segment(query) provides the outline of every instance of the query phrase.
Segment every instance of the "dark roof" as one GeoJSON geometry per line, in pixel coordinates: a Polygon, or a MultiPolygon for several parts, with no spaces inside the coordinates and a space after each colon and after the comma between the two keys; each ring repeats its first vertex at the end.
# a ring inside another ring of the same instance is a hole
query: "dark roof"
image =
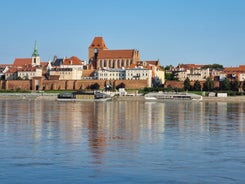
{"type": "Polygon", "coordinates": [[[59,59],[61,58],[57,58],[53,63],[52,61],[52,66],[59,66],[63,64],[64,60],[63,58],[59,59]]]}

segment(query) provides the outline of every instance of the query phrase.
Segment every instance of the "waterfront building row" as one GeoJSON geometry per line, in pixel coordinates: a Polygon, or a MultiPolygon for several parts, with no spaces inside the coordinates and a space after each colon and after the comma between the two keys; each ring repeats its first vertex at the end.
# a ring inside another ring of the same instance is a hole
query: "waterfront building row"
{"type": "Polygon", "coordinates": [[[66,57],[62,58],[54,57],[53,61],[41,62],[40,56],[38,51],[36,41],[35,43],[34,50],[31,58],[16,58],[12,65],[0,65],[0,78],[6,80],[27,80],[36,77],[41,77],[46,80],[97,80],[147,80],[148,87],[152,87],[152,81],[158,80],[162,85],[165,80],[164,72],[160,66],[160,60],[153,61],[141,61],[139,51],[135,49],[115,50],[109,50],[105,44],[103,37],[95,37],[88,49],[89,62],[86,65],[86,62],[74,56],[67,58],[66,57]]]}
{"type": "Polygon", "coordinates": [[[203,82],[201,81],[206,81],[207,78],[210,77],[214,79],[219,81],[223,81],[226,78],[235,79],[233,78],[239,79],[237,80],[241,82],[245,81],[245,65],[241,65],[238,67],[226,67],[222,69],[218,69],[203,67],[206,65],[186,64],[180,64],[176,67],[171,69],[170,72],[172,72],[176,78],[180,81],[185,81],[187,77],[191,80],[189,81],[198,81],[203,82]]]}

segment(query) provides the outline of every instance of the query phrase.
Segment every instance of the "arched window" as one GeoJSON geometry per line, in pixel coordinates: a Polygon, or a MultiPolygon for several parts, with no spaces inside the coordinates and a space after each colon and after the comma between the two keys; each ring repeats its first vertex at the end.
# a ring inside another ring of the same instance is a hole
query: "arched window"
{"type": "Polygon", "coordinates": [[[98,62],[100,69],[102,66],[102,60],[99,60],[99,64],[98,62]]]}
{"type": "Polygon", "coordinates": [[[111,67],[114,68],[115,68],[115,62],[114,64],[115,60],[111,60],[112,62],[111,67]]]}
{"type": "Polygon", "coordinates": [[[120,60],[117,60],[117,66],[118,68],[121,67],[120,60]]]}
{"type": "Polygon", "coordinates": [[[108,63],[108,67],[111,68],[111,60],[109,58],[108,63]]]}
{"type": "Polygon", "coordinates": [[[121,62],[121,66],[124,67],[125,65],[124,64],[124,60],[122,58],[121,62]]]}

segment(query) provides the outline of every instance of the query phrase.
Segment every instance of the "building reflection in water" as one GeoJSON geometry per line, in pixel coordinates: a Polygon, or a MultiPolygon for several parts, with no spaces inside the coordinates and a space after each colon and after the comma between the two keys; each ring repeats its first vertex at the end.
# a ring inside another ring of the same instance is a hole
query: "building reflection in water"
{"type": "Polygon", "coordinates": [[[71,150],[69,153],[72,158],[72,150],[80,147],[81,152],[90,150],[92,162],[99,164],[104,164],[108,150],[118,149],[123,150],[123,146],[127,146],[127,149],[137,154],[140,148],[141,141],[145,143],[152,143],[164,140],[165,132],[176,127],[181,135],[188,131],[197,130],[201,131],[214,132],[222,130],[226,127],[227,134],[229,134],[229,127],[235,127],[240,133],[244,133],[244,103],[219,103],[214,102],[210,103],[198,102],[161,102],[157,103],[153,102],[128,101],[108,102],[62,102],[39,100],[23,100],[0,100],[1,114],[1,121],[0,126],[2,134],[17,134],[24,131],[33,141],[33,154],[38,155],[43,144],[53,147],[58,149],[65,142],[69,143],[67,149],[71,150]],[[222,124],[222,120],[230,119],[230,123],[222,124]],[[121,140],[125,144],[120,144],[121,140]]]}

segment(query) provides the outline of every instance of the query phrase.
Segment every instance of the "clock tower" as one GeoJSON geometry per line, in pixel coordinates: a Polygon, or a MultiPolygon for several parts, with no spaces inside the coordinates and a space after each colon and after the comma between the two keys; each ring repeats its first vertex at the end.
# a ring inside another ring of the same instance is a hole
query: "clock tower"
{"type": "Polygon", "coordinates": [[[97,60],[100,52],[101,51],[106,50],[108,49],[105,44],[103,37],[95,37],[92,42],[88,49],[88,56],[89,64],[90,62],[95,69],[96,67],[97,60]]]}

